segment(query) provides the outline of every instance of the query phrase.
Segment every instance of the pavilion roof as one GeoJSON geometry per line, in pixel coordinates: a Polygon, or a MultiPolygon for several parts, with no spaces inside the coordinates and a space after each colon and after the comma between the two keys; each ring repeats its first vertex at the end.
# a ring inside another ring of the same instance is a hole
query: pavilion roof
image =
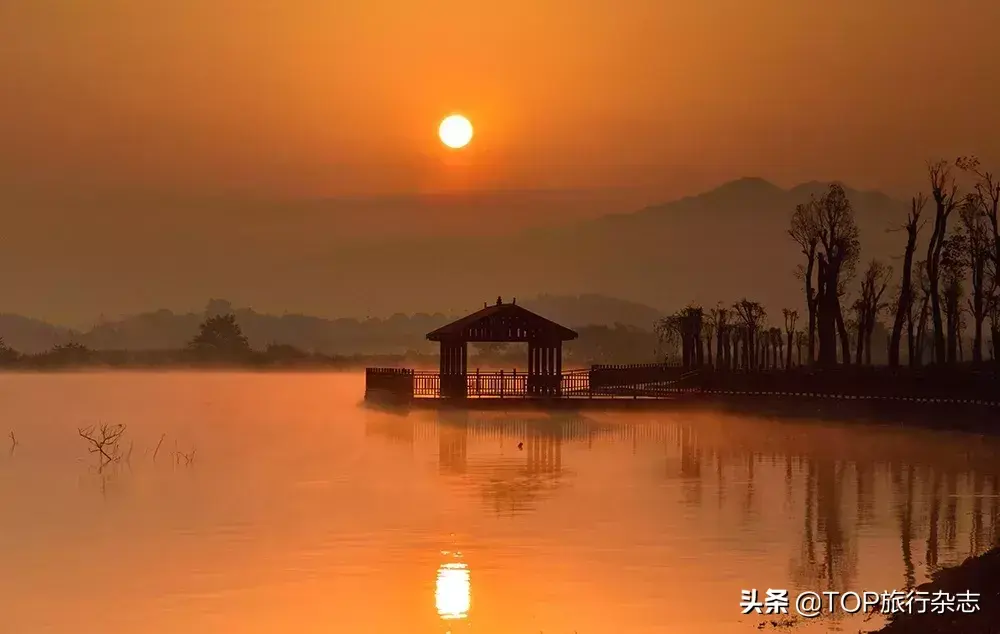
{"type": "Polygon", "coordinates": [[[427,334],[427,339],[433,341],[502,342],[565,341],[576,339],[578,334],[574,331],[513,303],[500,303],[498,298],[498,304],[486,306],[482,309],[439,328],[427,334]]]}

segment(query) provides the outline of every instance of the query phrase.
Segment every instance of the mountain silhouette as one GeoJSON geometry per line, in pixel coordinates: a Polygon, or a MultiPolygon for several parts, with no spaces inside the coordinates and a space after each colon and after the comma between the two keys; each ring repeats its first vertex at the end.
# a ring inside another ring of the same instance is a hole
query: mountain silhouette
{"type": "MultiPolygon", "coordinates": [[[[750,296],[775,312],[784,307],[801,307],[801,295],[793,272],[801,257],[785,232],[795,205],[823,192],[829,184],[813,181],[786,190],[760,178],[742,178],[697,195],[622,213],[608,197],[572,222],[567,207],[583,195],[530,192],[479,193],[467,199],[460,195],[395,197],[388,201],[355,201],[334,214],[325,202],[288,205],[256,203],[235,209],[222,199],[193,204],[167,197],[150,207],[137,196],[124,198],[116,207],[100,208],[96,198],[83,200],[70,216],[62,207],[17,215],[8,230],[8,247],[0,252],[0,279],[8,290],[4,309],[82,327],[96,313],[130,314],[165,306],[179,312],[198,310],[205,297],[221,295],[263,312],[280,313],[285,310],[326,317],[391,315],[398,312],[462,314],[499,295],[526,298],[547,293],[563,295],[598,294],[671,310],[693,301],[708,304],[750,296]],[[530,230],[512,230],[529,214],[547,217],[530,230]],[[434,236],[410,230],[427,216],[427,228],[444,227],[434,236]],[[350,219],[373,226],[363,237],[350,219]],[[604,216],[594,211],[602,204],[608,205],[604,216]]],[[[863,258],[887,258],[901,251],[902,235],[885,232],[905,219],[906,205],[883,194],[848,189],[862,233],[863,258]]]]}

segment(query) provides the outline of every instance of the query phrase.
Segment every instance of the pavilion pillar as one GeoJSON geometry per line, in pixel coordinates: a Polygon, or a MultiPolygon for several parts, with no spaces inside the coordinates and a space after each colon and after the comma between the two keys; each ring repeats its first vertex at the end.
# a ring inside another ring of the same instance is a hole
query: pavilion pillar
{"type": "Polygon", "coordinates": [[[555,344],[555,376],[556,374],[555,383],[555,396],[561,396],[562,365],[562,343],[561,341],[555,344]]]}
{"type": "Polygon", "coordinates": [[[528,348],[528,365],[527,392],[529,396],[534,396],[537,394],[538,382],[538,376],[540,372],[539,350],[534,341],[529,341],[528,348]]]}
{"type": "Polygon", "coordinates": [[[463,341],[442,341],[440,345],[440,363],[439,367],[440,385],[440,392],[442,397],[451,398],[465,398],[467,394],[467,344],[463,341]]]}

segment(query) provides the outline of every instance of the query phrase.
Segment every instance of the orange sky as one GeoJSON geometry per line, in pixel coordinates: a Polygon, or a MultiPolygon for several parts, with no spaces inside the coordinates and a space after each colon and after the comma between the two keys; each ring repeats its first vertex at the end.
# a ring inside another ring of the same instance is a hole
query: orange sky
{"type": "Polygon", "coordinates": [[[922,182],[925,159],[974,152],[995,163],[1000,159],[1000,84],[996,82],[1000,4],[978,0],[844,0],[837,2],[714,0],[683,2],[668,0],[506,0],[502,2],[371,0],[6,0],[0,11],[0,184],[220,189],[250,187],[274,194],[300,196],[427,191],[457,188],[524,188],[658,185],[684,193],[742,175],[757,175],[785,184],[835,177],[863,187],[898,188],[922,182]],[[446,154],[435,137],[438,120],[451,111],[465,112],[477,127],[474,143],[462,154],[446,154]]]}

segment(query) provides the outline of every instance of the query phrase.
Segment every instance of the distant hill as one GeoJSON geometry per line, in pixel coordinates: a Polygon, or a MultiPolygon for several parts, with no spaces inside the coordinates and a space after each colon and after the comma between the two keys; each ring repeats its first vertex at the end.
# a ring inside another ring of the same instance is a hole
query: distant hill
{"type": "MultiPolygon", "coordinates": [[[[248,308],[233,310],[252,347],[260,349],[270,344],[288,344],[304,350],[332,354],[379,354],[412,351],[435,352],[437,347],[424,339],[427,333],[455,318],[439,313],[397,314],[381,319],[375,318],[359,320],[350,318],[329,319],[312,316],[291,314],[276,315],[261,313],[248,308]]],[[[90,329],[75,331],[17,315],[0,315],[0,335],[8,345],[24,353],[38,353],[72,341],[96,350],[175,350],[185,347],[205,317],[204,313],[177,313],[162,309],[114,320],[104,319],[90,329]]],[[[575,327],[621,324],[651,330],[653,321],[661,315],[656,309],[636,303],[595,295],[573,296],[545,295],[523,301],[523,305],[551,319],[575,327]]],[[[231,306],[225,300],[211,300],[210,306],[231,306]]]]}
{"type": "MultiPolygon", "coordinates": [[[[48,314],[136,313],[144,306],[165,306],[181,312],[196,309],[206,296],[221,295],[266,314],[289,310],[310,315],[359,317],[415,312],[465,314],[498,296],[526,298],[549,292],[565,296],[607,296],[672,311],[692,301],[708,304],[751,296],[777,314],[782,307],[801,307],[801,293],[793,272],[801,257],[785,232],[796,204],[824,191],[828,184],[815,182],[784,189],[759,178],[744,178],[697,195],[624,213],[596,217],[595,207],[605,207],[608,213],[621,210],[610,201],[589,206],[586,219],[568,223],[567,207],[579,198],[515,193],[461,202],[431,198],[394,200],[391,215],[381,215],[359,203],[335,212],[320,204],[308,210],[259,205],[240,211],[224,206],[214,211],[210,203],[194,208],[145,209],[124,201],[115,213],[88,208],[87,225],[76,231],[52,214],[18,214],[0,254],[0,283],[6,282],[5,310],[31,305],[48,314]],[[355,224],[346,217],[363,216],[359,223],[387,228],[362,238],[347,232],[355,224]],[[533,230],[511,233],[530,214],[545,216],[533,230]],[[423,235],[412,230],[414,220],[402,221],[409,214],[426,221],[423,235]],[[426,234],[435,226],[442,228],[432,238],[426,234]]],[[[904,222],[907,204],[880,193],[848,190],[860,224],[864,258],[896,256],[905,236],[885,231],[904,222]]]]}
{"type": "MultiPolygon", "coordinates": [[[[390,306],[427,310],[431,307],[474,307],[498,294],[528,296],[555,289],[561,294],[601,294],[673,310],[693,301],[707,305],[734,301],[744,296],[761,301],[774,313],[785,307],[801,307],[801,293],[794,272],[802,257],[786,232],[795,206],[827,190],[827,183],[808,183],[786,190],[761,179],[745,178],[698,195],[628,213],[612,215],[567,226],[534,230],[513,236],[455,242],[410,241],[331,254],[322,264],[332,270],[361,271],[369,261],[368,271],[330,280],[331,293],[360,300],[375,310],[387,311],[390,306]]],[[[904,222],[907,205],[878,192],[848,190],[861,230],[863,258],[893,258],[901,251],[903,236],[886,231],[904,222]]]]}
{"type": "Polygon", "coordinates": [[[654,323],[665,315],[662,311],[644,304],[596,294],[585,294],[574,296],[550,295],[546,294],[523,302],[525,307],[556,322],[575,328],[593,325],[606,325],[611,326],[618,324],[651,330],[654,323]]]}

